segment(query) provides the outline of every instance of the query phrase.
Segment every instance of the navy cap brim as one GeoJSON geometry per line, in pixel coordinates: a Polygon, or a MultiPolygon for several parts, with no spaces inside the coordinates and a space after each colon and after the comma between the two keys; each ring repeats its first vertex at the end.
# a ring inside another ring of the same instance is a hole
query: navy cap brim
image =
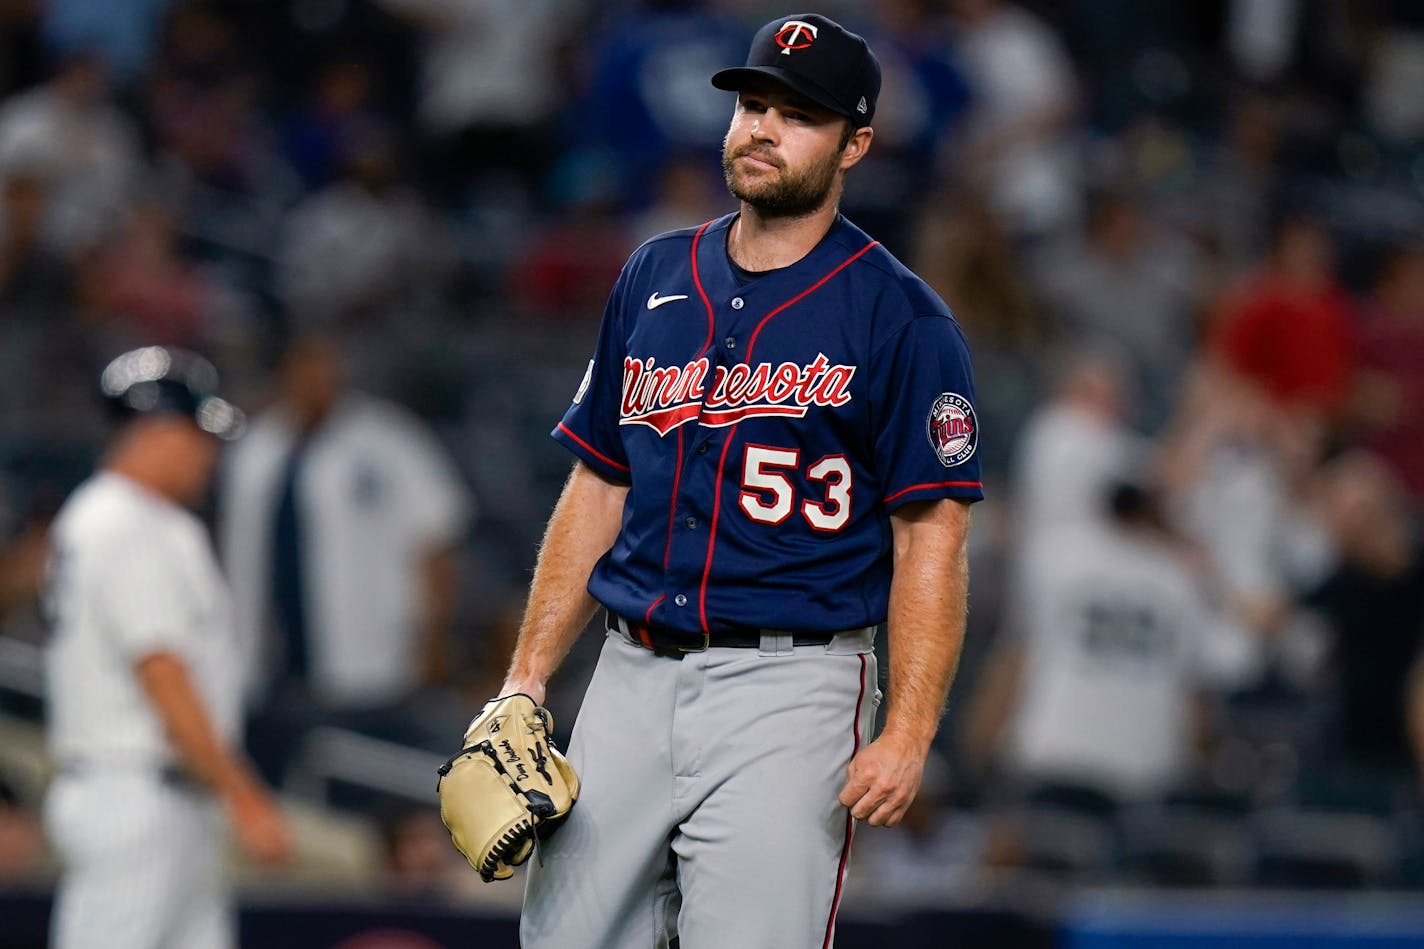
{"type": "Polygon", "coordinates": [[[829,92],[802,76],[777,67],[761,66],[742,66],[723,69],[713,74],[710,81],[714,87],[726,91],[740,92],[750,78],[763,77],[773,79],[835,113],[859,125],[864,123],[862,117],[856,116],[849,106],[838,103],[829,92]]]}

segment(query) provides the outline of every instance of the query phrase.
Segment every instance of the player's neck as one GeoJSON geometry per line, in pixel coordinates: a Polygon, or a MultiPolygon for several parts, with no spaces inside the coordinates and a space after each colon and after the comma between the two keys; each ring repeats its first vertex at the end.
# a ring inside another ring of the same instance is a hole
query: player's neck
{"type": "Polygon", "coordinates": [[[151,494],[180,505],[188,503],[172,474],[171,469],[177,460],[168,452],[153,444],[153,435],[132,431],[120,435],[105,455],[102,464],[103,470],[120,476],[151,494]]]}
{"type": "Polygon", "coordinates": [[[137,462],[131,457],[111,460],[104,465],[104,471],[121,477],[146,493],[160,498],[171,503],[179,503],[172,491],[167,489],[160,475],[149,466],[137,462]]]}
{"type": "Polygon", "coordinates": [[[738,217],[731,226],[727,242],[727,249],[732,261],[747,271],[758,272],[778,269],[792,265],[807,255],[829,231],[838,214],[838,201],[831,199],[818,209],[801,216],[764,216],[743,201],[738,217]]]}

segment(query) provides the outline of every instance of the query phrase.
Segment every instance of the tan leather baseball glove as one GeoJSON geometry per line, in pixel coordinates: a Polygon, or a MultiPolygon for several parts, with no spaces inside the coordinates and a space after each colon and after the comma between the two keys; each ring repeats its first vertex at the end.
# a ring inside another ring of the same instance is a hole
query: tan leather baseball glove
{"type": "Polygon", "coordinates": [[[511,877],[514,868],[529,859],[537,837],[544,837],[560,824],[578,798],[580,784],[573,768],[552,743],[552,715],[523,693],[491,699],[468,726],[461,751],[440,767],[437,788],[441,804],[441,815],[455,845],[486,882],[511,877]]]}

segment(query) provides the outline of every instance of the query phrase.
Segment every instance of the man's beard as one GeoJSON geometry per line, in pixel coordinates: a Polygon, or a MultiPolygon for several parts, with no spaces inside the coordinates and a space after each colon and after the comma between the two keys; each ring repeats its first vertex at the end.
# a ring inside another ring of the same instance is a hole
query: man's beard
{"type": "Polygon", "coordinates": [[[795,217],[807,215],[823,206],[835,182],[841,155],[837,152],[830,155],[823,161],[798,172],[791,172],[779,164],[780,177],[770,180],[743,180],[739,183],[734,161],[745,155],[762,153],[755,145],[749,144],[732,152],[724,145],[722,163],[727,187],[732,195],[766,217],[795,217]]]}

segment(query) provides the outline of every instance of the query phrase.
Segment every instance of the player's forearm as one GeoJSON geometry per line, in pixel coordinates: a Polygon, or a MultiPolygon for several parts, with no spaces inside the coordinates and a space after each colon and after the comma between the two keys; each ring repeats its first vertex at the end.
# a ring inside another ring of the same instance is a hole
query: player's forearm
{"type": "Polygon", "coordinates": [[[964,633],[968,577],[967,550],[969,506],[951,499],[900,511],[892,519],[895,541],[895,563],[889,603],[889,702],[883,734],[900,737],[927,751],[938,727],[960,655],[964,633]]]}
{"type": "Polygon", "coordinates": [[[234,796],[244,792],[253,780],[243,760],[232,752],[216,733],[207,712],[192,683],[182,660],[169,653],[160,652],[145,656],[136,664],[136,674],[150,702],[157,712],[183,764],[192,775],[224,796],[234,796]]]}
{"type": "Polygon", "coordinates": [[[549,521],[536,565],[528,602],[507,679],[511,683],[532,683],[541,687],[555,671],[598,606],[586,590],[588,579],[599,558],[612,546],[620,527],[627,487],[607,481],[581,463],[576,464],[549,521]]]}

